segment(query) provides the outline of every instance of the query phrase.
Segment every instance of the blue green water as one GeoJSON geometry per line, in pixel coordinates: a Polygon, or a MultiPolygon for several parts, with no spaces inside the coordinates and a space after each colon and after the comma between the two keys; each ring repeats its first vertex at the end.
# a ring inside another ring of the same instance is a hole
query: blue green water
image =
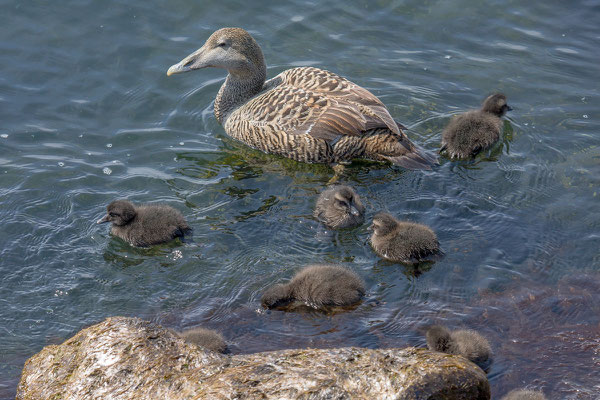
{"type": "Polygon", "coordinates": [[[543,389],[550,399],[596,399],[600,397],[600,218],[599,77],[600,5],[597,1],[398,1],[260,2],[251,8],[246,1],[58,1],[3,1],[0,22],[0,398],[14,398],[23,362],[47,345],[60,343],[83,328],[113,315],[137,316],[177,329],[201,325],[222,331],[234,354],[287,348],[351,346],[380,347],[424,346],[421,329],[432,322],[477,329],[489,339],[496,355],[489,376],[494,398],[523,385],[543,389]],[[225,71],[208,69],[166,78],[166,69],[197,48],[216,28],[238,25],[250,31],[263,48],[270,77],[290,67],[309,65],[331,70],[372,91],[409,130],[410,139],[433,152],[439,147],[441,131],[452,115],[477,106],[492,91],[503,91],[514,110],[507,116],[502,144],[471,162],[443,162],[433,171],[408,171],[387,165],[354,163],[341,179],[355,188],[367,206],[367,221],[378,209],[428,225],[436,231],[447,256],[419,275],[400,265],[380,261],[367,244],[367,225],[347,232],[329,232],[311,218],[314,201],[334,172],[327,167],[303,164],[253,151],[227,138],[212,114],[212,103],[225,71]],[[368,296],[355,311],[331,315],[261,311],[259,301],[262,291],[274,282],[287,281],[299,267],[312,262],[340,262],[360,274],[367,282],[368,296]],[[193,242],[136,250],[108,234],[108,226],[94,224],[110,201],[117,198],[170,204],[180,210],[194,229],[193,242]]]}

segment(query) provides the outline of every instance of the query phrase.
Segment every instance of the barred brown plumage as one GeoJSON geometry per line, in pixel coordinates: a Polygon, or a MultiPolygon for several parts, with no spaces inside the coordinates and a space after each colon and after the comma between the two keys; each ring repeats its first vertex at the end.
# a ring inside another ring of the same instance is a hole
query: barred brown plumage
{"type": "Polygon", "coordinates": [[[369,91],[334,73],[313,67],[303,67],[288,69],[266,82],[266,68],[262,51],[250,34],[241,28],[223,28],[213,33],[200,49],[169,68],[167,75],[208,67],[218,67],[227,69],[229,73],[217,95],[214,107],[215,116],[230,136],[264,152],[282,155],[298,161],[318,163],[336,163],[359,158],[391,162],[410,169],[429,169],[438,162],[436,156],[427,153],[414,145],[404,133],[400,124],[396,123],[383,103],[369,91]]]}

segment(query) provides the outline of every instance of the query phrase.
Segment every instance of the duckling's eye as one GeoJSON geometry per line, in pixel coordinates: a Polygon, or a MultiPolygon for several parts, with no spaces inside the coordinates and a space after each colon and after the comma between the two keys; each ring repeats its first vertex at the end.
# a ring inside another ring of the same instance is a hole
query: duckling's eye
{"type": "Polygon", "coordinates": [[[110,212],[109,215],[111,217],[116,217],[119,215],[113,212],[110,212]]]}
{"type": "Polygon", "coordinates": [[[219,47],[223,48],[227,47],[227,43],[225,42],[220,42],[216,45],[219,47]]]}
{"type": "Polygon", "coordinates": [[[348,207],[348,203],[346,201],[342,200],[337,200],[338,205],[342,206],[343,207],[348,207]]]}

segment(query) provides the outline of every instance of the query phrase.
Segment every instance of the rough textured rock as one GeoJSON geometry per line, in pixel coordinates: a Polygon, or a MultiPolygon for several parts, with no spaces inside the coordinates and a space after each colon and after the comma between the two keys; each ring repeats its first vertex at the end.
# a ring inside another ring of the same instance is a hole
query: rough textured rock
{"type": "Polygon", "coordinates": [[[357,348],[287,350],[246,355],[228,356],[206,351],[195,345],[186,343],[167,329],[135,318],[115,317],[83,330],[63,344],[48,346],[26,362],[18,389],[17,399],[260,399],[348,399],[352,398],[409,399],[490,399],[490,388],[484,372],[475,365],[461,357],[412,348],[376,350],[357,348]]]}

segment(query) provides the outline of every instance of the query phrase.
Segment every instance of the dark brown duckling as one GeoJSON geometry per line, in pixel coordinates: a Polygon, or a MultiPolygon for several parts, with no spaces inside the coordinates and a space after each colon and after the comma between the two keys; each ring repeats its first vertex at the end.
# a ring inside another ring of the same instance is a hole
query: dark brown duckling
{"type": "Polygon", "coordinates": [[[361,225],[364,221],[365,208],[362,203],[359,196],[350,186],[340,185],[325,189],[320,195],[317,201],[314,216],[331,229],[342,229],[355,227],[361,225]]]}
{"type": "Polygon", "coordinates": [[[187,342],[195,344],[214,352],[223,353],[227,352],[227,345],[221,334],[216,331],[209,329],[199,327],[195,328],[189,329],[177,334],[187,342]]]}
{"type": "Polygon", "coordinates": [[[542,392],[529,390],[519,389],[515,389],[517,390],[513,390],[503,397],[501,400],[546,400],[546,398],[542,392]]]}
{"type": "Polygon", "coordinates": [[[435,325],[429,328],[426,333],[427,346],[431,350],[456,355],[460,355],[470,360],[484,370],[488,368],[492,361],[493,356],[491,348],[487,340],[477,332],[473,330],[463,330],[449,331],[446,327],[435,325]]]}
{"type": "Polygon", "coordinates": [[[342,266],[334,265],[315,264],[306,267],[299,271],[287,284],[277,284],[267,289],[262,296],[261,301],[262,305],[267,308],[274,308],[284,306],[295,301],[304,303],[309,306],[317,309],[329,306],[348,306],[358,303],[365,293],[364,282],[357,274],[342,266]]]}
{"type": "Polygon", "coordinates": [[[472,157],[481,151],[489,148],[499,140],[502,129],[502,122],[500,118],[508,111],[513,109],[507,105],[506,96],[501,93],[496,93],[486,98],[481,109],[470,111],[453,117],[448,125],[443,132],[440,153],[446,151],[450,158],[465,158],[472,157]]]}
{"type": "Polygon", "coordinates": [[[398,220],[388,213],[380,212],[373,217],[373,222],[371,226],[373,233],[370,239],[371,244],[374,250],[380,257],[394,262],[411,263],[416,263],[434,258],[442,254],[436,234],[427,226],[420,224],[398,220]]]}
{"type": "Polygon", "coordinates": [[[111,233],[121,238],[134,246],[144,247],[167,242],[178,237],[182,237],[191,231],[191,229],[180,212],[170,206],[157,204],[155,205],[145,205],[136,207],[130,202],[126,200],[117,200],[110,203],[107,207],[107,214],[101,219],[97,221],[98,224],[108,222],[112,222],[111,233]]]}

